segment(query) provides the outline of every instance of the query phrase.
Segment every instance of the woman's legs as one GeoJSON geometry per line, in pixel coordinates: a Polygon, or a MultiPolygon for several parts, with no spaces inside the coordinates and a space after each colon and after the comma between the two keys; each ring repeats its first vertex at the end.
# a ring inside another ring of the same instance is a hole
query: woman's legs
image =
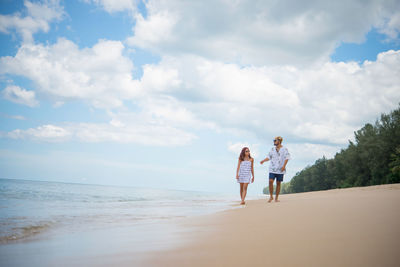
{"type": "Polygon", "coordinates": [[[240,183],[240,196],[242,200],[243,190],[243,183],[240,183]]]}
{"type": "Polygon", "coordinates": [[[241,195],[242,199],[242,200],[241,204],[245,204],[245,199],[247,192],[248,183],[241,183],[241,185],[243,185],[243,190],[241,195]]]}

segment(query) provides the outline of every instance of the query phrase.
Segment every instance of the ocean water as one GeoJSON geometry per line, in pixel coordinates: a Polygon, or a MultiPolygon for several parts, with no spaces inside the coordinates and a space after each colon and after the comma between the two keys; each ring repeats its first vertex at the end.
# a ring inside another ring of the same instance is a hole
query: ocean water
{"type": "Polygon", "coordinates": [[[238,196],[222,194],[187,191],[151,189],[132,187],[95,185],[37,181],[6,179],[0,179],[0,246],[5,244],[26,242],[47,234],[74,234],[96,229],[100,230],[105,229],[139,226],[145,224],[161,223],[176,218],[206,214],[232,208],[238,203],[238,196]]]}

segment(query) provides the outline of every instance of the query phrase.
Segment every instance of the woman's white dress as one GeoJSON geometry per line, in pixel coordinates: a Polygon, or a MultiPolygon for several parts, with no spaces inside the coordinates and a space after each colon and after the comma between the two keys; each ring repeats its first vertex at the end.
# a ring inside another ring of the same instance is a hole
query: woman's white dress
{"type": "Polygon", "coordinates": [[[239,171],[239,176],[238,183],[250,183],[251,181],[252,174],[251,173],[251,161],[241,161],[239,171]]]}

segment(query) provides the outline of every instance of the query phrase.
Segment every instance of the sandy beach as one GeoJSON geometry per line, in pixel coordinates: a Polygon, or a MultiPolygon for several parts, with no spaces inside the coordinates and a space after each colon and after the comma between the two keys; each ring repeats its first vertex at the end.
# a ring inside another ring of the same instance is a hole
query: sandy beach
{"type": "Polygon", "coordinates": [[[210,215],[188,218],[182,221],[181,227],[193,230],[185,232],[186,243],[173,249],[149,253],[140,265],[147,266],[364,266],[400,266],[400,184],[356,188],[341,189],[286,195],[282,195],[280,203],[269,203],[265,200],[247,201],[247,206],[210,215]]]}
{"type": "MultiPolygon", "coordinates": [[[[210,213],[159,220],[154,219],[139,224],[115,213],[111,213],[115,219],[108,223],[101,221],[80,222],[52,228],[45,232],[24,240],[19,240],[0,246],[0,266],[158,266],[325,266],[400,266],[400,184],[385,185],[284,195],[280,197],[281,202],[267,203],[267,197],[257,200],[248,200],[246,206],[240,206],[238,200],[232,209],[210,213]]],[[[130,205],[127,209],[119,208],[117,212],[126,215],[129,209],[133,209],[130,205]]],[[[175,209],[170,205],[159,211],[167,211],[171,213],[175,209]]],[[[207,199],[202,198],[195,200],[210,205],[207,199]]],[[[203,205],[190,206],[196,210],[203,205]]],[[[103,210],[103,216],[110,214],[103,210]]],[[[131,212],[138,213],[137,209],[131,212]]]]}

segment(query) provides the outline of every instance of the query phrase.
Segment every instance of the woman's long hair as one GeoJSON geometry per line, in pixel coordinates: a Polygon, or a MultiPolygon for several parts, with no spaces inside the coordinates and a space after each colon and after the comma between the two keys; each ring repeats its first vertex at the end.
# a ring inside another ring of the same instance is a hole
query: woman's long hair
{"type": "MultiPolygon", "coordinates": [[[[248,147],[243,147],[245,148],[242,148],[239,158],[241,161],[244,161],[245,153],[246,149],[250,150],[249,149],[248,147]]],[[[252,159],[252,158],[249,152],[249,158],[252,159]]]]}

